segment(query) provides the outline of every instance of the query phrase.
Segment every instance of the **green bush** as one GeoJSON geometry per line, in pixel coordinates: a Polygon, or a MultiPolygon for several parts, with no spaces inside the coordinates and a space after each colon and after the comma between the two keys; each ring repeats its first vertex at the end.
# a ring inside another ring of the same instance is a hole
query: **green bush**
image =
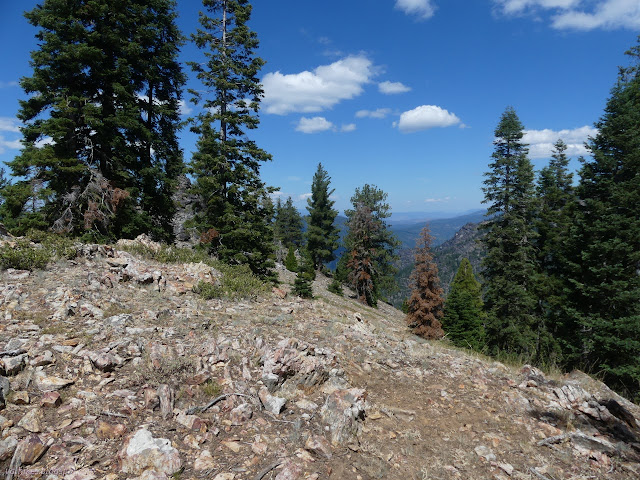
{"type": "Polygon", "coordinates": [[[16,240],[14,246],[6,244],[0,247],[0,269],[7,269],[11,268],[19,270],[32,270],[45,268],[48,262],[52,260],[52,255],[50,251],[42,246],[37,245],[33,245],[29,240],[16,240]]]}
{"type": "Polygon", "coordinates": [[[193,287],[193,292],[199,295],[206,300],[209,300],[215,298],[219,298],[222,296],[223,292],[222,288],[213,284],[205,281],[201,281],[193,287]]]}
{"type": "Polygon", "coordinates": [[[340,296],[344,295],[342,286],[341,282],[334,278],[330,283],[327,288],[329,292],[331,292],[340,296]]]}

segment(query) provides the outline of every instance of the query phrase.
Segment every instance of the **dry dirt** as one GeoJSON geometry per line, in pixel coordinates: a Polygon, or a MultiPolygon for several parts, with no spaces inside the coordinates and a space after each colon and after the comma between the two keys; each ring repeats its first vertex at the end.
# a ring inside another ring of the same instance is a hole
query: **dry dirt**
{"type": "Polygon", "coordinates": [[[190,288],[200,278],[215,280],[216,273],[194,265],[161,265],[115,250],[90,252],[72,261],[61,261],[37,272],[0,271],[0,360],[17,368],[3,373],[12,388],[0,417],[0,474],[12,479],[11,467],[25,478],[89,480],[96,478],[153,478],[237,480],[284,479],[640,479],[640,409],[580,372],[550,379],[535,369],[512,367],[413,336],[406,330],[402,313],[385,304],[374,310],[326,291],[327,279],[321,276],[314,285],[316,299],[303,300],[288,294],[294,275],[281,269],[281,292],[242,301],[200,299],[190,288]],[[149,430],[155,439],[167,439],[178,460],[162,456],[153,464],[131,467],[127,442],[140,430],[149,430]],[[41,404],[49,388],[42,376],[74,382],[57,390],[61,405],[41,404]],[[23,452],[34,436],[46,446],[44,455],[32,462],[23,452]],[[223,394],[229,394],[204,412],[187,415],[187,409],[204,405],[223,394]],[[275,399],[287,400],[281,412],[269,403],[275,399]],[[180,463],[177,472],[169,471],[172,460],[180,463]]]}

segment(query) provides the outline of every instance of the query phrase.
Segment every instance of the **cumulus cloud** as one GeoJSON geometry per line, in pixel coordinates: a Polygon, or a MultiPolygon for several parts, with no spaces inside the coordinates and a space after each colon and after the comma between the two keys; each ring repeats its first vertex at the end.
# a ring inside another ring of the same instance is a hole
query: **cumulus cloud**
{"type": "Polygon", "coordinates": [[[334,124],[323,117],[316,117],[308,118],[303,116],[299,121],[295,129],[297,131],[308,134],[317,133],[324,131],[331,130],[335,128],[334,124]]]}
{"type": "Polygon", "coordinates": [[[264,92],[263,106],[266,113],[283,115],[294,112],[300,112],[304,113],[317,112],[330,108],[342,101],[354,98],[363,92],[363,86],[370,82],[375,73],[375,69],[372,62],[363,55],[345,57],[329,65],[322,65],[311,71],[305,71],[293,74],[283,74],[279,71],[266,74],[262,81],[264,92]]]}
{"type": "Polygon", "coordinates": [[[22,144],[21,144],[20,140],[8,140],[3,137],[5,136],[0,135],[0,154],[1,154],[5,153],[7,149],[18,150],[22,148],[22,144]]]}
{"type": "Polygon", "coordinates": [[[640,27],[640,2],[636,0],[605,0],[598,2],[587,0],[494,0],[505,15],[518,15],[530,13],[535,14],[541,10],[547,10],[552,12],[551,19],[551,26],[556,29],[591,30],[599,28],[610,29],[622,28],[633,29],[640,27]]]}
{"type": "Polygon", "coordinates": [[[568,146],[566,154],[572,157],[583,155],[587,155],[589,153],[584,144],[589,138],[597,135],[598,130],[590,126],[585,126],[573,129],[566,129],[555,131],[550,129],[536,130],[525,130],[524,133],[523,141],[529,145],[529,156],[534,159],[543,158],[549,158],[558,139],[562,139],[568,146]]]}
{"type": "Polygon", "coordinates": [[[192,104],[184,100],[179,100],[178,102],[180,115],[187,115],[192,114],[193,110],[192,104]]]}
{"type": "Polygon", "coordinates": [[[20,125],[19,121],[15,118],[11,117],[0,117],[0,131],[9,132],[20,132],[20,125]]]}
{"type": "Polygon", "coordinates": [[[400,82],[394,82],[386,81],[378,84],[379,91],[384,94],[398,94],[408,92],[412,89],[405,85],[400,82]]]}
{"type": "Polygon", "coordinates": [[[312,193],[306,193],[298,196],[298,201],[302,201],[312,197],[312,193]]]}
{"type": "Polygon", "coordinates": [[[356,130],[356,128],[357,128],[355,123],[351,123],[349,124],[343,124],[341,127],[341,132],[352,132],[356,130]]]}
{"type": "Polygon", "coordinates": [[[369,110],[360,110],[356,112],[355,116],[358,118],[371,118],[382,119],[391,113],[391,109],[387,108],[379,108],[373,111],[369,110]]]}
{"type": "Polygon", "coordinates": [[[446,127],[455,125],[461,123],[460,119],[454,114],[438,106],[432,105],[423,105],[402,113],[398,122],[394,122],[394,126],[398,126],[399,130],[405,133],[418,131],[436,127],[446,127]]]}
{"type": "Polygon", "coordinates": [[[435,9],[430,0],[396,0],[395,8],[403,11],[409,15],[416,15],[423,19],[431,18],[434,15],[435,9]]]}

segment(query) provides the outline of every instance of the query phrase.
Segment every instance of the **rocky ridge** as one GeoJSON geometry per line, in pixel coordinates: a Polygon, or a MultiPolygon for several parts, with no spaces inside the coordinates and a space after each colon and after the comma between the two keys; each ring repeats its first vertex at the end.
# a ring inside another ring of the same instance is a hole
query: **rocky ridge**
{"type": "Polygon", "coordinates": [[[239,302],[224,299],[202,300],[191,289],[201,281],[217,284],[221,274],[205,264],[161,264],[126,253],[120,246],[81,245],[76,259],[60,261],[41,271],[0,271],[0,474],[11,480],[21,477],[74,480],[105,478],[250,480],[275,479],[546,479],[636,479],[640,474],[640,409],[581,372],[550,378],[531,366],[517,369],[410,335],[404,327],[402,314],[386,304],[375,310],[325,291],[328,279],[320,277],[314,285],[316,300],[302,300],[289,294],[292,274],[280,269],[282,285],[270,295],[239,302]]]}

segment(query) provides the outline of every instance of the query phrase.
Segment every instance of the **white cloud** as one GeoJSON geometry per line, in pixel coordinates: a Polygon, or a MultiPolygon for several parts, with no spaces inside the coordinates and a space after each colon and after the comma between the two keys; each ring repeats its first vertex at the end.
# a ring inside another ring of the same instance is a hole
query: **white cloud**
{"type": "Polygon", "coordinates": [[[266,74],[262,81],[265,94],[263,99],[264,111],[267,113],[283,115],[294,112],[300,112],[304,113],[317,112],[330,108],[342,101],[354,98],[363,92],[363,86],[371,80],[375,73],[373,63],[363,55],[346,57],[331,64],[319,66],[311,72],[305,71],[294,74],[283,74],[279,72],[266,74]]]}
{"type": "Polygon", "coordinates": [[[409,92],[411,88],[405,85],[400,82],[394,82],[386,81],[378,84],[379,91],[384,94],[397,94],[409,92]]]}
{"type": "Polygon", "coordinates": [[[358,118],[367,118],[367,117],[371,118],[382,119],[391,113],[391,109],[387,108],[379,108],[373,111],[369,110],[360,110],[356,112],[355,116],[358,118]]]}
{"type": "Polygon", "coordinates": [[[0,117],[0,131],[9,132],[20,132],[20,122],[16,118],[10,117],[0,117]]]}
{"type": "Polygon", "coordinates": [[[191,103],[184,100],[180,100],[178,101],[179,109],[179,114],[182,115],[188,115],[192,113],[193,112],[193,108],[191,103]]]}
{"type": "Polygon", "coordinates": [[[395,8],[403,11],[409,15],[416,15],[424,19],[432,17],[435,11],[435,7],[432,5],[430,0],[396,0],[395,8]]]}
{"type": "Polygon", "coordinates": [[[6,140],[1,134],[0,136],[0,154],[1,154],[5,153],[7,149],[18,150],[22,148],[22,144],[21,144],[20,140],[6,140]]]}
{"type": "Polygon", "coordinates": [[[328,130],[331,130],[335,128],[334,124],[323,117],[314,117],[312,118],[302,117],[299,122],[295,129],[297,131],[308,134],[316,133],[328,130]]]}
{"type": "Polygon", "coordinates": [[[588,138],[597,135],[598,130],[590,126],[584,126],[573,129],[566,129],[555,131],[550,129],[536,130],[524,130],[523,142],[529,144],[529,156],[534,159],[543,158],[549,158],[558,139],[562,139],[567,145],[566,154],[571,157],[589,154],[584,145],[588,138]]]}
{"type": "Polygon", "coordinates": [[[6,88],[19,86],[19,83],[16,81],[7,81],[9,82],[4,81],[0,81],[0,88],[6,88]]]}
{"type": "Polygon", "coordinates": [[[552,27],[556,29],[592,30],[597,28],[610,29],[622,28],[637,29],[640,25],[640,2],[636,0],[605,0],[597,2],[589,0],[495,0],[505,15],[517,15],[529,13],[535,13],[540,10],[552,10],[551,23],[552,27]]]}
{"type": "Polygon", "coordinates": [[[424,203],[445,203],[447,202],[452,198],[448,196],[447,197],[441,198],[429,198],[425,199],[424,203]]]}
{"type": "Polygon", "coordinates": [[[302,201],[312,197],[312,193],[306,193],[298,196],[298,201],[302,201]]]}
{"type": "Polygon", "coordinates": [[[455,125],[461,122],[457,116],[438,106],[432,105],[423,105],[411,110],[402,113],[398,122],[394,122],[394,126],[398,126],[399,130],[405,133],[418,131],[436,127],[446,127],[455,125]]]}
{"type": "Polygon", "coordinates": [[[356,130],[356,128],[357,128],[355,123],[351,123],[349,124],[343,124],[341,127],[341,132],[352,132],[356,130]]]}

